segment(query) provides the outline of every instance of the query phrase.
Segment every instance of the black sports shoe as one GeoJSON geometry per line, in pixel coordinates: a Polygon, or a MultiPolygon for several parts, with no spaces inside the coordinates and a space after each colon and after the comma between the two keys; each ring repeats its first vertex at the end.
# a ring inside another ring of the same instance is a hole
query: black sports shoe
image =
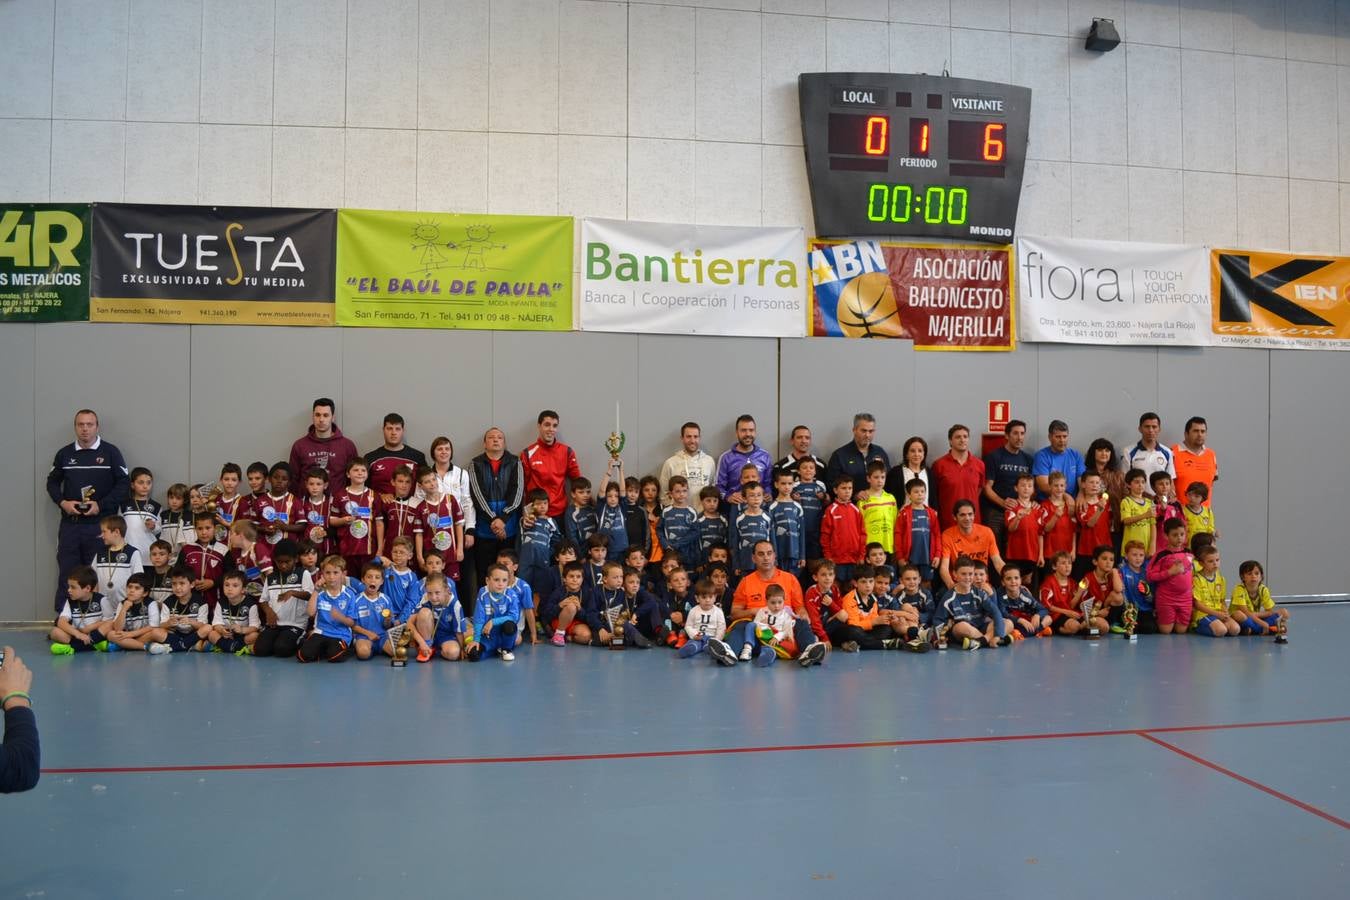
{"type": "Polygon", "coordinates": [[[723,641],[715,639],[710,639],[708,645],[708,652],[717,663],[728,667],[736,665],[737,660],[736,655],[729,645],[723,641]]]}
{"type": "Polygon", "coordinates": [[[807,647],[801,653],[798,660],[801,667],[808,667],[812,665],[822,665],[829,652],[829,647],[825,642],[817,641],[807,647]]]}

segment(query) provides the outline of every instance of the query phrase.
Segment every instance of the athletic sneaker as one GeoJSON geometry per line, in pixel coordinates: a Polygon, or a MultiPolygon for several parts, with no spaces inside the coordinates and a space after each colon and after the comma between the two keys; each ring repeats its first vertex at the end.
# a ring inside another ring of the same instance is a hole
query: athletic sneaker
{"type": "Polygon", "coordinates": [[[634,634],[630,643],[636,648],[641,649],[648,649],[654,646],[652,641],[639,632],[634,634]]]}
{"type": "Polygon", "coordinates": [[[753,653],[752,645],[748,643],[745,643],[742,648],[739,655],[739,661],[751,661],[753,653]]]}
{"type": "Polygon", "coordinates": [[[500,659],[504,662],[514,661],[515,657],[512,651],[504,649],[498,649],[497,653],[500,659]]]}
{"type": "Polygon", "coordinates": [[[107,641],[103,640],[93,644],[94,649],[100,652],[109,652],[109,645],[107,641]]]}
{"type": "Polygon", "coordinates": [[[734,666],[737,661],[736,655],[730,646],[722,640],[710,639],[708,643],[707,649],[709,653],[716,662],[724,666],[734,666]]]}
{"type": "Polygon", "coordinates": [[[929,651],[930,647],[929,643],[921,638],[916,638],[909,641],[904,644],[904,649],[916,653],[924,653],[929,651]]]}
{"type": "Polygon", "coordinates": [[[1037,637],[1049,637],[1053,635],[1053,632],[1050,626],[1045,626],[1038,632],[1036,634],[1037,637]]]}
{"type": "Polygon", "coordinates": [[[1013,638],[1009,635],[1005,635],[1002,637],[997,639],[997,646],[1003,647],[1009,645],[1013,642],[1013,638]]]}
{"type": "Polygon", "coordinates": [[[564,632],[560,630],[556,630],[552,635],[551,642],[554,646],[565,646],[566,642],[566,637],[564,632]]]}
{"type": "Polygon", "coordinates": [[[50,645],[50,653],[53,655],[73,655],[75,652],[71,645],[63,643],[54,643],[50,645]]]}
{"type": "Polygon", "coordinates": [[[881,643],[884,650],[900,650],[903,642],[897,638],[890,638],[888,639],[883,639],[881,643]]]}
{"type": "Polygon", "coordinates": [[[253,655],[253,647],[246,645],[233,653],[238,657],[250,656],[253,655]]]}
{"type": "Polygon", "coordinates": [[[808,667],[812,665],[822,665],[829,652],[829,645],[820,641],[816,641],[804,649],[798,658],[799,664],[803,667],[808,667]]]}
{"type": "Polygon", "coordinates": [[[1123,625],[1115,624],[1116,625],[1111,625],[1109,631],[1113,634],[1125,634],[1126,630],[1123,625]]]}
{"type": "Polygon", "coordinates": [[[689,641],[688,635],[685,632],[681,631],[677,635],[676,643],[674,645],[676,650],[682,649],[689,641]]]}
{"type": "Polygon", "coordinates": [[[754,658],[753,665],[756,667],[769,667],[773,665],[777,662],[778,657],[771,647],[762,647],[760,653],[754,658]]]}
{"type": "Polygon", "coordinates": [[[840,647],[841,651],[847,653],[856,653],[860,652],[860,645],[854,641],[844,641],[840,647]]]}
{"type": "Polygon", "coordinates": [[[109,641],[105,641],[106,646],[103,649],[104,652],[120,652],[123,648],[114,642],[109,641]]]}
{"type": "Polygon", "coordinates": [[[419,663],[425,663],[431,660],[432,656],[432,651],[429,649],[419,649],[416,658],[419,663]]]}
{"type": "Polygon", "coordinates": [[[677,648],[680,646],[679,637],[674,631],[666,630],[663,637],[663,642],[667,647],[677,648]]]}
{"type": "Polygon", "coordinates": [[[974,651],[980,649],[982,640],[966,637],[962,639],[962,649],[965,650],[974,651]]]}
{"type": "Polygon", "coordinates": [[[147,645],[147,652],[152,655],[160,655],[172,652],[172,648],[169,644],[161,642],[154,642],[147,645]]]}

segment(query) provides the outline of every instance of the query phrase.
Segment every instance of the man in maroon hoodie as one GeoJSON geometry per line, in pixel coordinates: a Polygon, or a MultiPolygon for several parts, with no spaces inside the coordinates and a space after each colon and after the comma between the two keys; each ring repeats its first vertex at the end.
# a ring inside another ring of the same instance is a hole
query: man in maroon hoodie
{"type": "Polygon", "coordinates": [[[326,470],[329,476],[329,491],[335,493],[347,485],[346,471],[349,461],[359,456],[354,443],[343,435],[334,423],[335,403],[331,398],[322,397],[315,400],[312,407],[312,424],[307,434],[295,441],[291,449],[289,463],[292,473],[292,488],[303,492],[305,482],[304,473],[311,468],[320,468],[326,470]]]}

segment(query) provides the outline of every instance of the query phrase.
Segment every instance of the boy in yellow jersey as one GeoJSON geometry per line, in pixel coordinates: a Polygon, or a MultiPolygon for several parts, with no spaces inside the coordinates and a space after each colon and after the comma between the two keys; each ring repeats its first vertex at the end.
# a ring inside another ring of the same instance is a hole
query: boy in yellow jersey
{"type": "Polygon", "coordinates": [[[885,491],[886,465],[879,460],[873,460],[867,467],[868,488],[859,495],[856,504],[861,510],[867,542],[880,543],[888,556],[894,549],[894,527],[898,512],[898,505],[895,496],[885,491]]]}
{"type": "Polygon", "coordinates": [[[1216,541],[1220,538],[1212,508],[1205,504],[1209,496],[1209,487],[1202,482],[1193,482],[1188,486],[1185,497],[1186,502],[1182,510],[1187,529],[1188,541],[1197,534],[1206,533],[1214,535],[1216,541]]]}
{"type": "Polygon", "coordinates": [[[1125,476],[1127,495],[1120,500],[1120,523],[1122,527],[1122,543],[1137,541],[1145,547],[1146,556],[1152,556],[1156,549],[1156,533],[1157,527],[1154,503],[1145,492],[1147,477],[1141,469],[1130,469],[1125,476]]]}
{"type": "Polygon", "coordinates": [[[1246,560],[1239,567],[1240,583],[1234,587],[1228,612],[1239,624],[1242,634],[1266,635],[1278,630],[1281,622],[1287,622],[1289,617],[1288,609],[1276,607],[1272,596],[1264,580],[1264,569],[1258,561],[1246,560]]]}
{"type": "Polygon", "coordinates": [[[1191,627],[1197,634],[1216,637],[1235,636],[1240,633],[1240,625],[1228,612],[1228,595],[1226,581],[1219,571],[1220,554],[1217,546],[1209,545],[1199,552],[1200,571],[1193,576],[1193,608],[1191,627]]]}

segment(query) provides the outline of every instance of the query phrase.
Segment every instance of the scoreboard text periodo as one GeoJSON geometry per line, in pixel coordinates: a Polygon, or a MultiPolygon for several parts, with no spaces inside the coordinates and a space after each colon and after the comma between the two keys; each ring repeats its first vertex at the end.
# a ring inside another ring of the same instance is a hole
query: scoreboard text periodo
{"type": "Polygon", "coordinates": [[[1012,239],[1025,160],[1031,90],[1013,85],[936,76],[880,73],[815,73],[799,75],[799,92],[806,157],[817,235],[824,237],[885,236],[943,237],[1003,243],[1012,239]]]}

